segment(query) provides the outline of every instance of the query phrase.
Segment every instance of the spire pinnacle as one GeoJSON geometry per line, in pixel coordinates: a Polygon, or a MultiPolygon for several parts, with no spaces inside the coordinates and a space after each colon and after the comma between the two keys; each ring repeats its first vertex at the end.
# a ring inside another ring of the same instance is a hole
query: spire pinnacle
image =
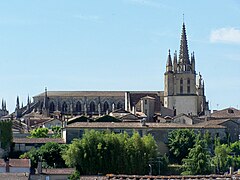
{"type": "Polygon", "coordinates": [[[185,24],[183,21],[182,29],[180,45],[179,60],[178,59],[179,70],[184,72],[187,71],[187,72],[191,71],[192,68],[191,67],[189,56],[187,40],[186,29],[185,24]]]}
{"type": "Polygon", "coordinates": [[[19,100],[19,96],[17,96],[16,104],[16,108],[17,110],[20,109],[19,100]]]}
{"type": "Polygon", "coordinates": [[[166,66],[167,70],[166,68],[167,71],[172,71],[172,62],[170,50],[169,48],[169,52],[166,66]]]}

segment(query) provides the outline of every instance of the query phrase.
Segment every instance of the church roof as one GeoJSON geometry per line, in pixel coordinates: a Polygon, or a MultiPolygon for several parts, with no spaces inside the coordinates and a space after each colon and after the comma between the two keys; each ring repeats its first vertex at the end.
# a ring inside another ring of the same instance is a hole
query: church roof
{"type": "MultiPolygon", "coordinates": [[[[80,97],[89,96],[87,97],[94,96],[92,97],[100,96],[104,96],[109,97],[107,96],[116,97],[124,97],[125,93],[125,91],[47,91],[47,96],[50,97],[56,96],[57,97],[80,97]]],[[[36,96],[34,97],[44,97],[45,93],[42,93],[36,96]]]]}

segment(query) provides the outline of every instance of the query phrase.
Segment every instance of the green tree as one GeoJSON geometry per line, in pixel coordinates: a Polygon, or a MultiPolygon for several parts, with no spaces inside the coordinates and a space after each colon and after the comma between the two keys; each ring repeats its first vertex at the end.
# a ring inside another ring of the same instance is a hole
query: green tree
{"type": "Polygon", "coordinates": [[[74,167],[82,174],[94,174],[101,173],[105,174],[109,173],[124,174],[144,174],[148,173],[148,166],[149,158],[155,158],[156,153],[157,149],[156,143],[151,135],[146,136],[142,137],[135,131],[131,137],[125,133],[119,134],[115,134],[108,131],[106,132],[101,132],[92,130],[90,131],[85,131],[82,139],[75,139],[69,146],[69,148],[63,157],[67,165],[74,167]]]}
{"type": "Polygon", "coordinates": [[[181,164],[183,158],[186,158],[187,154],[188,156],[189,151],[193,146],[194,145],[196,136],[193,130],[187,129],[180,129],[171,131],[168,137],[169,144],[167,145],[169,146],[170,160],[177,163],[181,164]]]}
{"type": "Polygon", "coordinates": [[[0,121],[0,143],[1,141],[0,148],[1,148],[5,150],[7,153],[10,149],[10,145],[11,147],[13,137],[12,132],[12,121],[6,120],[2,120],[4,121],[0,121]]]}
{"type": "Polygon", "coordinates": [[[199,134],[197,138],[193,148],[191,148],[187,158],[183,159],[183,166],[185,171],[181,174],[194,175],[200,175],[207,174],[211,173],[211,160],[210,153],[208,150],[206,141],[201,139],[199,134]]]}
{"type": "Polygon", "coordinates": [[[235,156],[239,156],[240,154],[240,141],[236,141],[236,142],[230,144],[230,148],[232,152],[233,152],[235,156]]]}
{"type": "Polygon", "coordinates": [[[49,142],[42,146],[38,149],[33,148],[29,151],[21,155],[20,158],[27,158],[31,159],[31,161],[32,167],[36,168],[37,166],[37,164],[41,157],[41,160],[46,168],[53,167],[65,167],[65,162],[62,158],[62,154],[67,150],[67,145],[63,144],[59,144],[54,142],[49,142]]]}
{"type": "Polygon", "coordinates": [[[48,128],[37,128],[35,129],[31,131],[30,132],[30,136],[31,134],[30,138],[47,138],[48,136],[48,130],[49,132],[48,128]]]}
{"type": "Polygon", "coordinates": [[[56,138],[61,138],[61,127],[59,126],[54,126],[50,129],[53,131],[53,136],[51,137],[56,138]]]}

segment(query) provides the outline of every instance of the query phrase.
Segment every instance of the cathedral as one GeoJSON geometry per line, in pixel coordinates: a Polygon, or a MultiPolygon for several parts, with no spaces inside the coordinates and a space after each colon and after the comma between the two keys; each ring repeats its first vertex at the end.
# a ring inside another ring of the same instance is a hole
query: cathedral
{"type": "Polygon", "coordinates": [[[183,23],[182,28],[179,56],[175,50],[172,61],[171,51],[168,52],[164,82],[164,91],[48,91],[47,89],[42,93],[33,97],[33,103],[28,98],[28,104],[24,107],[20,107],[18,97],[14,114],[16,118],[20,118],[31,113],[37,113],[47,117],[84,115],[93,117],[96,116],[101,116],[120,109],[127,111],[141,118],[145,118],[149,121],[154,121],[154,117],[159,116],[163,117],[168,116],[172,117],[181,114],[185,114],[194,116],[198,116],[206,114],[209,112],[208,104],[204,92],[204,82],[199,72],[198,76],[195,69],[195,60],[194,51],[189,58],[189,56],[185,23],[183,23]]]}

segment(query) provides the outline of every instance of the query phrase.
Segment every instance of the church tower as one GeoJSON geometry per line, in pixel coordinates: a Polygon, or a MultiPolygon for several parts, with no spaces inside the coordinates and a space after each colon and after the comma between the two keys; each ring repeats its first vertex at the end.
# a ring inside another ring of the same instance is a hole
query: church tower
{"type": "Polygon", "coordinates": [[[174,54],[173,65],[172,63],[170,49],[168,55],[166,67],[164,89],[164,106],[171,109],[175,110],[176,115],[183,113],[191,115],[195,115],[204,114],[204,109],[208,109],[208,107],[205,107],[207,103],[205,101],[204,88],[201,84],[197,86],[196,82],[195,61],[195,57],[193,52],[190,60],[189,56],[187,39],[185,23],[183,23],[181,36],[179,56],[177,60],[177,54],[176,50],[174,54]]]}

